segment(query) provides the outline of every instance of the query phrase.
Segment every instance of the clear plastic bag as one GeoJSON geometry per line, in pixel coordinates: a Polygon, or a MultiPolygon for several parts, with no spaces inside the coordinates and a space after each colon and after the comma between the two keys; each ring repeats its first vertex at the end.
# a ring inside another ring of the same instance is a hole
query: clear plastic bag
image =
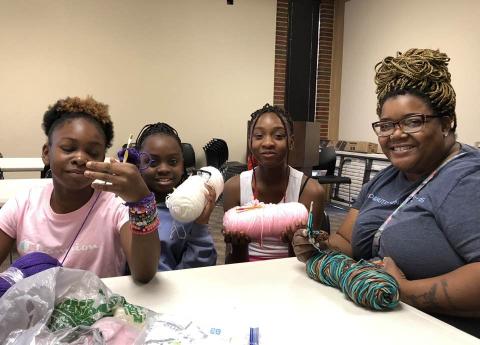
{"type": "Polygon", "coordinates": [[[105,344],[101,329],[93,326],[97,321],[107,316],[115,316],[115,312],[122,315],[115,317],[117,323],[135,324],[140,334],[148,314],[153,313],[147,309],[128,304],[123,297],[112,293],[95,274],[87,271],[63,268],[52,268],[20,281],[7,291],[0,299],[0,344],[105,344]]]}
{"type": "Polygon", "coordinates": [[[195,322],[187,317],[156,313],[148,309],[128,303],[122,296],[112,293],[93,272],[57,267],[39,273],[20,281],[9,289],[0,299],[0,344],[42,345],[63,344],[113,345],[168,344],[195,344],[199,345],[228,344],[245,344],[245,335],[238,335],[236,327],[223,327],[214,322],[195,322]]]}

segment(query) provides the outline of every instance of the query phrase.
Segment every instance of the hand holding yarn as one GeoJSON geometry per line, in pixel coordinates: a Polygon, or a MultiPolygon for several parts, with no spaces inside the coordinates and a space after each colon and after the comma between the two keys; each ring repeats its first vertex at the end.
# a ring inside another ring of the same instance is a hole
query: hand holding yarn
{"type": "Polygon", "coordinates": [[[202,213],[201,214],[195,221],[195,223],[200,224],[208,224],[210,217],[211,214],[215,206],[216,196],[216,192],[213,186],[212,186],[207,183],[205,183],[205,189],[206,189],[205,193],[206,203],[202,213]]]}
{"type": "Polygon", "coordinates": [[[108,182],[105,184],[93,183],[92,186],[95,189],[114,193],[127,202],[135,202],[140,200],[151,193],[150,192],[143,179],[137,167],[129,163],[122,163],[112,158],[109,162],[102,162],[88,161],[86,167],[85,176],[94,180],[96,179],[108,182]]]}
{"type": "Polygon", "coordinates": [[[136,166],[140,169],[140,165],[141,161],[142,153],[133,147],[127,147],[129,148],[124,148],[120,149],[117,153],[118,159],[122,162],[124,161],[125,155],[127,156],[126,163],[128,163],[132,164],[136,166]],[[128,154],[125,153],[128,151],[128,154]]]}
{"type": "Polygon", "coordinates": [[[385,257],[382,262],[381,265],[383,265],[383,270],[392,276],[398,282],[400,286],[407,281],[408,281],[405,275],[396,264],[392,258],[390,257],[385,257]]]}
{"type": "MultiPolygon", "coordinates": [[[[306,229],[300,229],[295,232],[292,242],[294,251],[296,256],[298,260],[305,263],[313,256],[318,253],[318,249],[313,246],[311,241],[308,237],[306,229]]],[[[315,236],[314,241],[319,244],[317,245],[322,249],[326,250],[328,248],[327,241],[329,236],[327,232],[321,231],[315,236]]]]}
{"type": "Polygon", "coordinates": [[[247,245],[251,242],[251,238],[243,231],[236,232],[232,232],[228,231],[224,228],[222,230],[222,234],[224,235],[224,239],[225,243],[227,243],[231,244],[235,246],[243,246],[247,245]]]}
{"type": "Polygon", "coordinates": [[[290,244],[292,243],[294,235],[299,229],[305,229],[306,225],[306,222],[302,220],[302,221],[298,223],[294,223],[287,225],[286,230],[281,233],[281,238],[283,242],[290,244]]]}
{"type": "MultiPolygon", "coordinates": [[[[207,206],[213,208],[214,204],[207,205],[209,201],[208,197],[209,193],[205,186],[205,182],[212,186],[215,191],[215,200],[219,197],[223,191],[224,184],[223,177],[218,169],[209,166],[199,170],[200,174],[190,176],[171,193],[167,197],[165,203],[173,218],[179,222],[184,223],[192,222],[200,217],[207,206]]],[[[200,221],[205,221],[201,217],[200,221]]]]}

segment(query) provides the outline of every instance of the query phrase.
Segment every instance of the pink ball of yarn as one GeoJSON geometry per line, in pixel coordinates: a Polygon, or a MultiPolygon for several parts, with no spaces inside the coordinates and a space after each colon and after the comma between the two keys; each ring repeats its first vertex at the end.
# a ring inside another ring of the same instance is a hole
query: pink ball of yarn
{"type": "Polygon", "coordinates": [[[282,232],[286,230],[287,226],[295,225],[303,222],[306,223],[308,218],[308,212],[306,208],[302,203],[294,202],[275,204],[266,204],[256,202],[243,206],[235,207],[229,210],[224,214],[223,225],[226,231],[233,232],[243,232],[253,240],[260,240],[266,237],[271,237],[280,238],[282,232]]]}

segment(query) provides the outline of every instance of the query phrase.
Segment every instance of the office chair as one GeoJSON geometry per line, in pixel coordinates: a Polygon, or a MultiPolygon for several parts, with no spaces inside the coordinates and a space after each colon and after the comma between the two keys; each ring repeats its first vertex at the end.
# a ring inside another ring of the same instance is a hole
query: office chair
{"type": "Polygon", "coordinates": [[[214,138],[208,142],[203,148],[206,157],[207,165],[212,166],[218,169],[221,169],[228,159],[229,153],[227,144],[223,139],[214,138]]]}
{"type": "Polygon", "coordinates": [[[329,216],[325,210],[323,212],[323,217],[320,225],[320,229],[326,231],[329,235],[331,230],[330,220],[329,216]]]}
{"type": "Polygon", "coordinates": [[[189,172],[195,169],[196,165],[195,153],[193,147],[190,143],[181,143],[185,169],[189,172]]]}
{"type": "Polygon", "coordinates": [[[336,155],[334,147],[325,147],[320,149],[319,156],[319,164],[313,167],[312,166],[312,170],[326,170],[326,174],[323,176],[311,176],[315,179],[321,184],[330,184],[335,185],[335,193],[333,193],[333,187],[331,193],[332,194],[338,197],[338,190],[340,184],[348,184],[349,187],[348,200],[347,202],[350,207],[351,203],[351,179],[347,177],[340,176],[344,163],[348,160],[344,160],[341,164],[339,168],[339,175],[335,175],[336,155]]]}

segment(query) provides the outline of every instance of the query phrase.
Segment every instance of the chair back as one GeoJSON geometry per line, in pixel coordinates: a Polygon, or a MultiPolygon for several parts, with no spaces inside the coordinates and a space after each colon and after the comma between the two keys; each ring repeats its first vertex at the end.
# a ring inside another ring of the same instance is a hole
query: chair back
{"type": "Polygon", "coordinates": [[[219,169],[225,164],[228,159],[229,154],[228,149],[228,144],[222,139],[214,138],[208,142],[203,148],[206,157],[207,165],[212,166],[219,169]]]}
{"type": "Polygon", "coordinates": [[[330,220],[328,213],[324,210],[323,213],[323,217],[321,222],[320,229],[325,231],[330,234],[331,229],[330,220]]]}
{"type": "Polygon", "coordinates": [[[335,172],[336,158],[335,148],[333,147],[324,147],[319,149],[319,158],[318,165],[313,167],[313,170],[326,170],[326,176],[333,176],[335,172]]]}
{"type": "Polygon", "coordinates": [[[196,164],[195,153],[193,147],[190,143],[181,143],[184,161],[184,166],[187,170],[190,168],[195,168],[196,164]]]}

